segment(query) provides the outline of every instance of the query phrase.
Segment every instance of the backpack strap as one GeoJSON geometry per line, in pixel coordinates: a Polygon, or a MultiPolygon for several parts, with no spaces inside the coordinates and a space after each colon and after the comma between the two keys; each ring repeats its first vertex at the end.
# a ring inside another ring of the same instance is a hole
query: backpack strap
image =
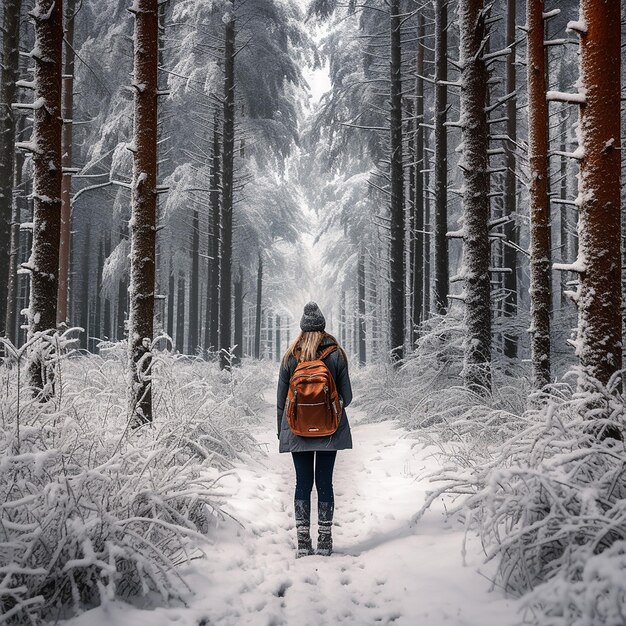
{"type": "Polygon", "coordinates": [[[322,360],[329,356],[329,355],[337,349],[337,345],[335,344],[331,344],[333,345],[328,346],[320,353],[319,360],[322,360]]]}

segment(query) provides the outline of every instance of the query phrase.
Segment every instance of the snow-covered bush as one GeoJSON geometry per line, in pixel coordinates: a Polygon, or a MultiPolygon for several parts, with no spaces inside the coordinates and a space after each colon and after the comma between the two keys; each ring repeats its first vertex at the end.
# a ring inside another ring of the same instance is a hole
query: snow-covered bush
{"type": "Polygon", "coordinates": [[[180,598],[185,589],[175,567],[200,552],[212,525],[221,518],[220,506],[227,495],[219,482],[234,460],[252,453],[254,441],[248,430],[263,402],[260,391],[270,381],[260,366],[246,365],[230,373],[220,371],[216,364],[155,350],[153,425],[136,429],[128,428],[125,378],[126,350],[123,344],[102,347],[101,356],[87,356],[65,349],[55,363],[55,396],[49,403],[39,403],[18,379],[26,380],[24,353],[16,353],[0,366],[0,420],[0,623],[38,624],[44,616],[61,615],[117,597],[127,598],[155,593],[165,601],[180,598]]]}
{"type": "MultiPolygon", "coordinates": [[[[596,383],[594,392],[577,393],[575,384],[561,383],[531,398],[531,408],[516,414],[487,409],[481,418],[476,411],[465,418],[476,423],[466,429],[472,436],[457,438],[445,446],[446,467],[430,478],[440,485],[429,495],[416,519],[444,492],[461,497],[454,510],[470,515],[468,525],[480,534],[488,559],[498,559],[497,583],[516,595],[525,595],[523,602],[534,622],[554,626],[594,626],[626,623],[626,583],[623,577],[626,554],[626,452],[621,435],[626,427],[626,396],[618,384],[622,378],[617,374],[607,387],[596,383]],[[484,425],[484,435],[476,436],[484,425]]],[[[439,423],[431,431],[432,435],[451,425],[439,423]]],[[[572,372],[567,378],[577,378],[577,372],[572,372]]]]}
{"type": "Polygon", "coordinates": [[[367,410],[371,420],[396,419],[408,430],[421,429],[440,423],[447,432],[437,431],[437,438],[456,438],[467,431],[474,431],[475,437],[481,437],[485,426],[479,422],[490,412],[490,428],[496,428],[499,420],[508,422],[511,413],[518,414],[525,409],[528,389],[524,371],[520,366],[494,369],[494,391],[491,397],[480,396],[462,387],[463,341],[464,326],[461,317],[461,312],[453,309],[446,317],[434,317],[424,323],[414,351],[408,354],[399,370],[388,364],[376,364],[354,372],[355,404],[367,410]]]}

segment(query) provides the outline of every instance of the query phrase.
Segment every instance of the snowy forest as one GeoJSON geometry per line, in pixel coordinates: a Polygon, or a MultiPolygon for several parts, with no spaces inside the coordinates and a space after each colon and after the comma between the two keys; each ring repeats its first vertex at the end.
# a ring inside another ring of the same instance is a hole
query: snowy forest
{"type": "Polygon", "coordinates": [[[626,125],[626,4],[620,0],[2,0],[0,92],[0,625],[249,625],[611,626],[626,625],[626,185],[623,129],[626,125]],[[327,327],[348,355],[355,400],[349,409],[355,447],[336,457],[335,549],[332,556],[294,560],[293,466],[276,446],[275,390],[281,359],[298,333],[302,306],[313,299],[324,313],[327,327]]]}

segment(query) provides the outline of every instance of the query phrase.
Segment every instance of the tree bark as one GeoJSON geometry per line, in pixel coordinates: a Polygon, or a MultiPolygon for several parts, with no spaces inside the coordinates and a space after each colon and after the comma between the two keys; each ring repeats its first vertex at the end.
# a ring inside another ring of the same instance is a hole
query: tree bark
{"type": "Polygon", "coordinates": [[[391,56],[390,73],[390,132],[391,166],[390,171],[391,181],[390,228],[390,337],[392,362],[397,363],[404,357],[405,327],[405,219],[404,196],[402,106],[402,65],[400,0],[390,0],[390,52],[391,56]]]}
{"type": "MultiPolygon", "coordinates": [[[[75,55],[73,50],[74,38],[74,20],[76,0],[65,0],[65,54],[63,70],[62,91],[62,113],[63,119],[62,142],[62,165],[64,169],[72,167],[72,144],[73,92],[75,55]]],[[[59,281],[57,309],[57,323],[68,323],[68,302],[70,271],[71,226],[71,172],[64,172],[62,177],[61,200],[61,220],[59,250],[59,281]]]]}
{"type": "MultiPolygon", "coordinates": [[[[111,315],[111,302],[108,296],[105,296],[103,304],[103,331],[102,329],[103,337],[110,342],[112,338],[111,315]]],[[[104,253],[104,259],[107,259],[111,253],[111,242],[110,233],[107,232],[105,236],[104,253]]]]}
{"type": "Polygon", "coordinates": [[[220,273],[220,365],[222,369],[228,366],[228,351],[231,346],[231,323],[232,305],[231,301],[232,285],[232,234],[233,212],[234,148],[235,94],[234,74],[235,60],[235,27],[234,0],[231,0],[230,9],[224,16],[225,28],[224,73],[223,166],[222,225],[220,273]]]}
{"type": "Polygon", "coordinates": [[[620,154],[620,3],[581,0],[580,57],[582,83],[585,87],[585,102],[580,109],[580,135],[583,157],[580,164],[579,244],[580,283],[576,298],[579,314],[577,352],[584,373],[581,379],[581,387],[586,387],[590,377],[605,385],[622,364],[621,289],[620,154]]]}
{"type": "Polygon", "coordinates": [[[167,320],[167,333],[171,340],[174,341],[174,318],[175,320],[174,310],[175,292],[176,286],[174,272],[170,258],[170,272],[168,282],[168,287],[167,320]]]}
{"type": "Polygon", "coordinates": [[[463,378],[466,386],[481,393],[491,391],[491,327],[489,262],[490,252],[488,224],[490,215],[488,157],[488,129],[486,107],[488,80],[488,74],[482,52],[487,37],[483,0],[460,0],[458,9],[459,17],[461,80],[462,85],[460,101],[463,139],[463,157],[460,165],[463,173],[463,264],[461,275],[465,283],[464,291],[466,336],[464,342],[464,357],[463,378]]]}
{"type": "Polygon", "coordinates": [[[362,250],[359,255],[358,268],[358,340],[359,362],[363,367],[366,363],[366,330],[365,307],[365,258],[362,250]]]}
{"type": "Polygon", "coordinates": [[[282,355],[281,338],[281,317],[278,315],[276,315],[275,322],[276,351],[276,361],[280,361],[282,355]]]}
{"type": "Polygon", "coordinates": [[[435,150],[434,165],[434,193],[435,197],[434,218],[434,283],[433,295],[435,311],[440,314],[445,314],[448,307],[449,279],[448,244],[447,191],[448,180],[447,163],[447,130],[445,126],[447,115],[447,87],[445,83],[447,79],[447,31],[448,23],[447,0],[435,0],[435,92],[434,137],[435,150]]]}
{"type": "Polygon", "coordinates": [[[176,307],[177,311],[176,320],[176,336],[175,341],[176,351],[181,354],[184,354],[185,342],[184,344],[185,326],[185,301],[186,295],[185,280],[183,276],[179,276],[178,279],[177,305],[176,307]]]}
{"type": "Polygon", "coordinates": [[[11,252],[16,246],[13,222],[14,212],[13,189],[15,166],[15,149],[16,127],[15,115],[11,105],[16,101],[17,90],[16,83],[19,77],[19,55],[20,23],[22,0],[6,0],[4,11],[4,24],[2,66],[0,89],[0,293],[0,337],[5,331],[9,338],[14,337],[15,319],[9,319],[10,315],[11,302],[8,298],[9,281],[14,280],[15,265],[11,265],[12,256],[11,252]]]}
{"type": "Polygon", "coordinates": [[[234,284],[234,341],[235,345],[233,353],[234,357],[233,364],[240,364],[243,356],[243,301],[244,297],[243,290],[243,272],[240,265],[237,278],[234,284]]]}
{"type": "MultiPolygon", "coordinates": [[[[34,74],[35,102],[33,113],[33,131],[31,141],[27,146],[33,153],[33,243],[30,263],[31,281],[30,305],[28,314],[29,336],[56,328],[61,192],[61,135],[62,131],[61,94],[63,22],[62,0],[38,0],[31,14],[35,25],[35,48],[32,54],[35,64],[34,74]]],[[[44,363],[38,350],[34,350],[30,368],[30,381],[34,389],[43,391],[46,376],[44,363]]]]}
{"type": "Polygon", "coordinates": [[[104,258],[104,243],[101,239],[99,246],[97,273],[97,277],[95,287],[96,292],[95,303],[95,314],[93,330],[93,342],[92,351],[95,353],[99,341],[103,339],[102,324],[102,303],[101,290],[103,272],[104,258]]]}
{"type": "Polygon", "coordinates": [[[134,0],[132,11],[135,16],[134,49],[134,134],[133,147],[132,214],[130,225],[131,249],[130,254],[129,366],[132,380],[129,391],[129,411],[135,425],[152,421],[151,354],[154,317],[156,210],[157,204],[157,124],[158,8],[158,0],[134,0]]]}
{"type": "MultiPolygon", "coordinates": [[[[516,160],[515,145],[517,138],[517,97],[515,96],[507,100],[506,107],[507,122],[506,126],[508,139],[503,142],[505,153],[504,204],[504,216],[509,217],[511,221],[503,225],[503,232],[507,241],[517,244],[516,210],[517,194],[516,160]]],[[[503,284],[505,291],[505,299],[503,305],[504,317],[515,318],[517,314],[517,253],[514,247],[505,244],[503,248],[503,267],[511,270],[504,273],[503,284]]],[[[516,40],[516,0],[507,0],[506,45],[510,47],[511,52],[506,58],[506,93],[510,94],[516,91],[516,73],[514,44],[516,40]]],[[[504,355],[512,359],[517,359],[518,341],[516,336],[508,334],[504,331],[504,355]]]]}
{"type": "Polygon", "coordinates": [[[83,331],[80,338],[80,344],[83,349],[90,350],[90,302],[89,298],[90,274],[91,248],[91,227],[89,221],[86,225],[85,236],[83,244],[81,270],[81,276],[79,306],[79,313],[80,325],[83,331]]]}
{"type": "Polygon", "coordinates": [[[192,220],[191,268],[189,306],[188,329],[188,354],[195,355],[199,346],[200,303],[199,294],[199,257],[200,251],[199,247],[200,241],[199,228],[199,215],[197,210],[193,210],[192,220]]]}
{"type": "Polygon", "coordinates": [[[211,166],[211,188],[209,200],[210,211],[209,220],[208,252],[209,274],[209,284],[207,288],[207,302],[208,340],[207,350],[217,351],[219,347],[219,316],[220,278],[220,230],[221,226],[220,205],[220,196],[219,191],[221,174],[219,126],[219,115],[217,110],[214,117],[212,161],[211,166]]]}
{"type": "MultiPolygon", "coordinates": [[[[418,328],[423,319],[424,297],[424,176],[424,81],[422,77],[424,73],[424,48],[423,39],[425,35],[424,18],[423,12],[419,12],[418,18],[416,66],[415,99],[415,123],[414,184],[414,224],[413,247],[413,281],[412,285],[413,297],[413,321],[414,329],[418,328]]],[[[415,331],[412,337],[413,342],[416,338],[415,331]]]]}
{"type": "Polygon", "coordinates": [[[256,304],[255,332],[254,355],[255,359],[259,359],[261,355],[261,325],[262,303],[263,266],[261,254],[259,252],[258,263],[257,283],[256,304]]]}
{"type": "MultiPolygon", "coordinates": [[[[18,299],[18,277],[17,273],[20,250],[20,238],[21,210],[24,203],[26,194],[22,191],[13,194],[10,241],[6,306],[6,318],[5,331],[7,338],[16,346],[18,342],[19,332],[17,328],[18,309],[17,305],[18,299]]],[[[24,154],[20,151],[15,154],[14,179],[13,189],[18,190],[22,185],[22,172],[24,164],[24,154]]],[[[22,132],[25,122],[23,116],[18,124],[18,132],[22,132]]]]}
{"type": "Polygon", "coordinates": [[[549,173],[548,108],[546,98],[546,68],[544,42],[544,0],[527,3],[528,42],[527,47],[529,152],[530,176],[529,196],[530,228],[530,286],[531,318],[531,352],[533,387],[540,389],[550,382],[551,370],[551,347],[550,336],[551,314],[551,238],[549,197],[548,193],[549,173]]]}

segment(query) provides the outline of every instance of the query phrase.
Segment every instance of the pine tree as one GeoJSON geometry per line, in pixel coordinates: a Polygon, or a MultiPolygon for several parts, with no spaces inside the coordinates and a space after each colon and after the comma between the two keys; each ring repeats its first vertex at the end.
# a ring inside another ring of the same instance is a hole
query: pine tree
{"type": "Polygon", "coordinates": [[[158,90],[157,77],[158,55],[158,0],[135,0],[130,11],[135,15],[133,84],[134,90],[134,137],[131,149],[133,155],[132,214],[130,225],[131,250],[130,257],[130,300],[128,344],[131,381],[130,387],[129,410],[135,424],[139,424],[152,421],[152,392],[150,374],[153,331],[155,276],[155,245],[157,190],[157,102],[158,90]]]}
{"type": "Polygon", "coordinates": [[[448,306],[449,280],[447,197],[448,176],[447,165],[447,130],[445,126],[448,108],[447,97],[447,82],[448,28],[448,0],[435,0],[435,92],[434,115],[434,144],[435,148],[434,169],[434,233],[433,248],[434,255],[433,296],[436,313],[446,313],[448,306]]]}
{"type": "Polygon", "coordinates": [[[5,331],[10,338],[12,334],[11,319],[6,320],[12,303],[8,302],[8,285],[10,280],[14,280],[14,275],[9,274],[11,249],[15,247],[15,243],[11,244],[13,213],[13,191],[15,156],[16,122],[12,104],[16,101],[19,67],[20,23],[22,0],[7,0],[4,4],[4,12],[2,62],[2,71],[0,77],[0,336],[5,331]]]}
{"type": "Polygon", "coordinates": [[[550,208],[548,192],[549,177],[548,156],[548,108],[546,98],[546,69],[544,45],[544,1],[527,2],[527,23],[528,33],[527,56],[529,152],[530,177],[529,194],[530,231],[531,311],[531,355],[534,387],[540,389],[550,382],[551,367],[550,355],[551,347],[550,332],[551,310],[551,257],[550,208]]]}
{"type": "Polygon", "coordinates": [[[489,217],[490,213],[488,159],[488,145],[489,137],[486,110],[488,75],[483,53],[487,37],[483,0],[460,0],[458,8],[460,37],[461,91],[461,123],[463,138],[463,156],[460,165],[463,175],[463,266],[460,274],[465,284],[464,292],[466,336],[464,342],[464,358],[463,375],[465,384],[469,389],[490,391],[491,385],[491,341],[489,217]]]}
{"type": "Polygon", "coordinates": [[[586,386],[586,376],[590,376],[605,384],[622,366],[621,283],[620,146],[620,76],[621,42],[620,3],[581,0],[581,21],[569,25],[580,37],[580,55],[581,81],[585,88],[584,96],[576,98],[581,102],[579,130],[582,158],[580,162],[579,217],[578,227],[579,243],[578,270],[580,274],[580,283],[576,298],[579,314],[577,353],[585,373],[581,383],[586,386]]]}
{"type": "MultiPolygon", "coordinates": [[[[61,95],[63,25],[63,8],[60,0],[38,0],[30,14],[35,24],[35,47],[31,54],[35,63],[34,76],[35,101],[33,105],[33,130],[30,144],[19,144],[33,152],[33,238],[31,259],[28,266],[31,274],[30,307],[28,313],[29,336],[56,328],[56,310],[57,300],[62,167],[61,160],[61,136],[62,132],[61,95]]],[[[37,390],[43,390],[46,379],[45,367],[36,351],[30,367],[31,385],[37,390]]]]}
{"type": "Polygon", "coordinates": [[[224,16],[224,101],[223,124],[223,169],[221,218],[222,222],[221,235],[220,282],[220,336],[219,340],[220,354],[220,366],[225,369],[228,365],[228,352],[231,346],[232,284],[232,247],[234,160],[235,100],[235,10],[234,0],[231,0],[229,9],[224,16]]]}
{"type": "Polygon", "coordinates": [[[390,239],[390,337],[393,361],[397,363],[404,357],[405,327],[405,247],[404,243],[405,231],[403,138],[402,119],[402,62],[401,31],[402,19],[400,11],[400,0],[390,0],[390,29],[391,43],[390,84],[390,109],[391,191],[390,217],[391,221],[390,239]]]}

